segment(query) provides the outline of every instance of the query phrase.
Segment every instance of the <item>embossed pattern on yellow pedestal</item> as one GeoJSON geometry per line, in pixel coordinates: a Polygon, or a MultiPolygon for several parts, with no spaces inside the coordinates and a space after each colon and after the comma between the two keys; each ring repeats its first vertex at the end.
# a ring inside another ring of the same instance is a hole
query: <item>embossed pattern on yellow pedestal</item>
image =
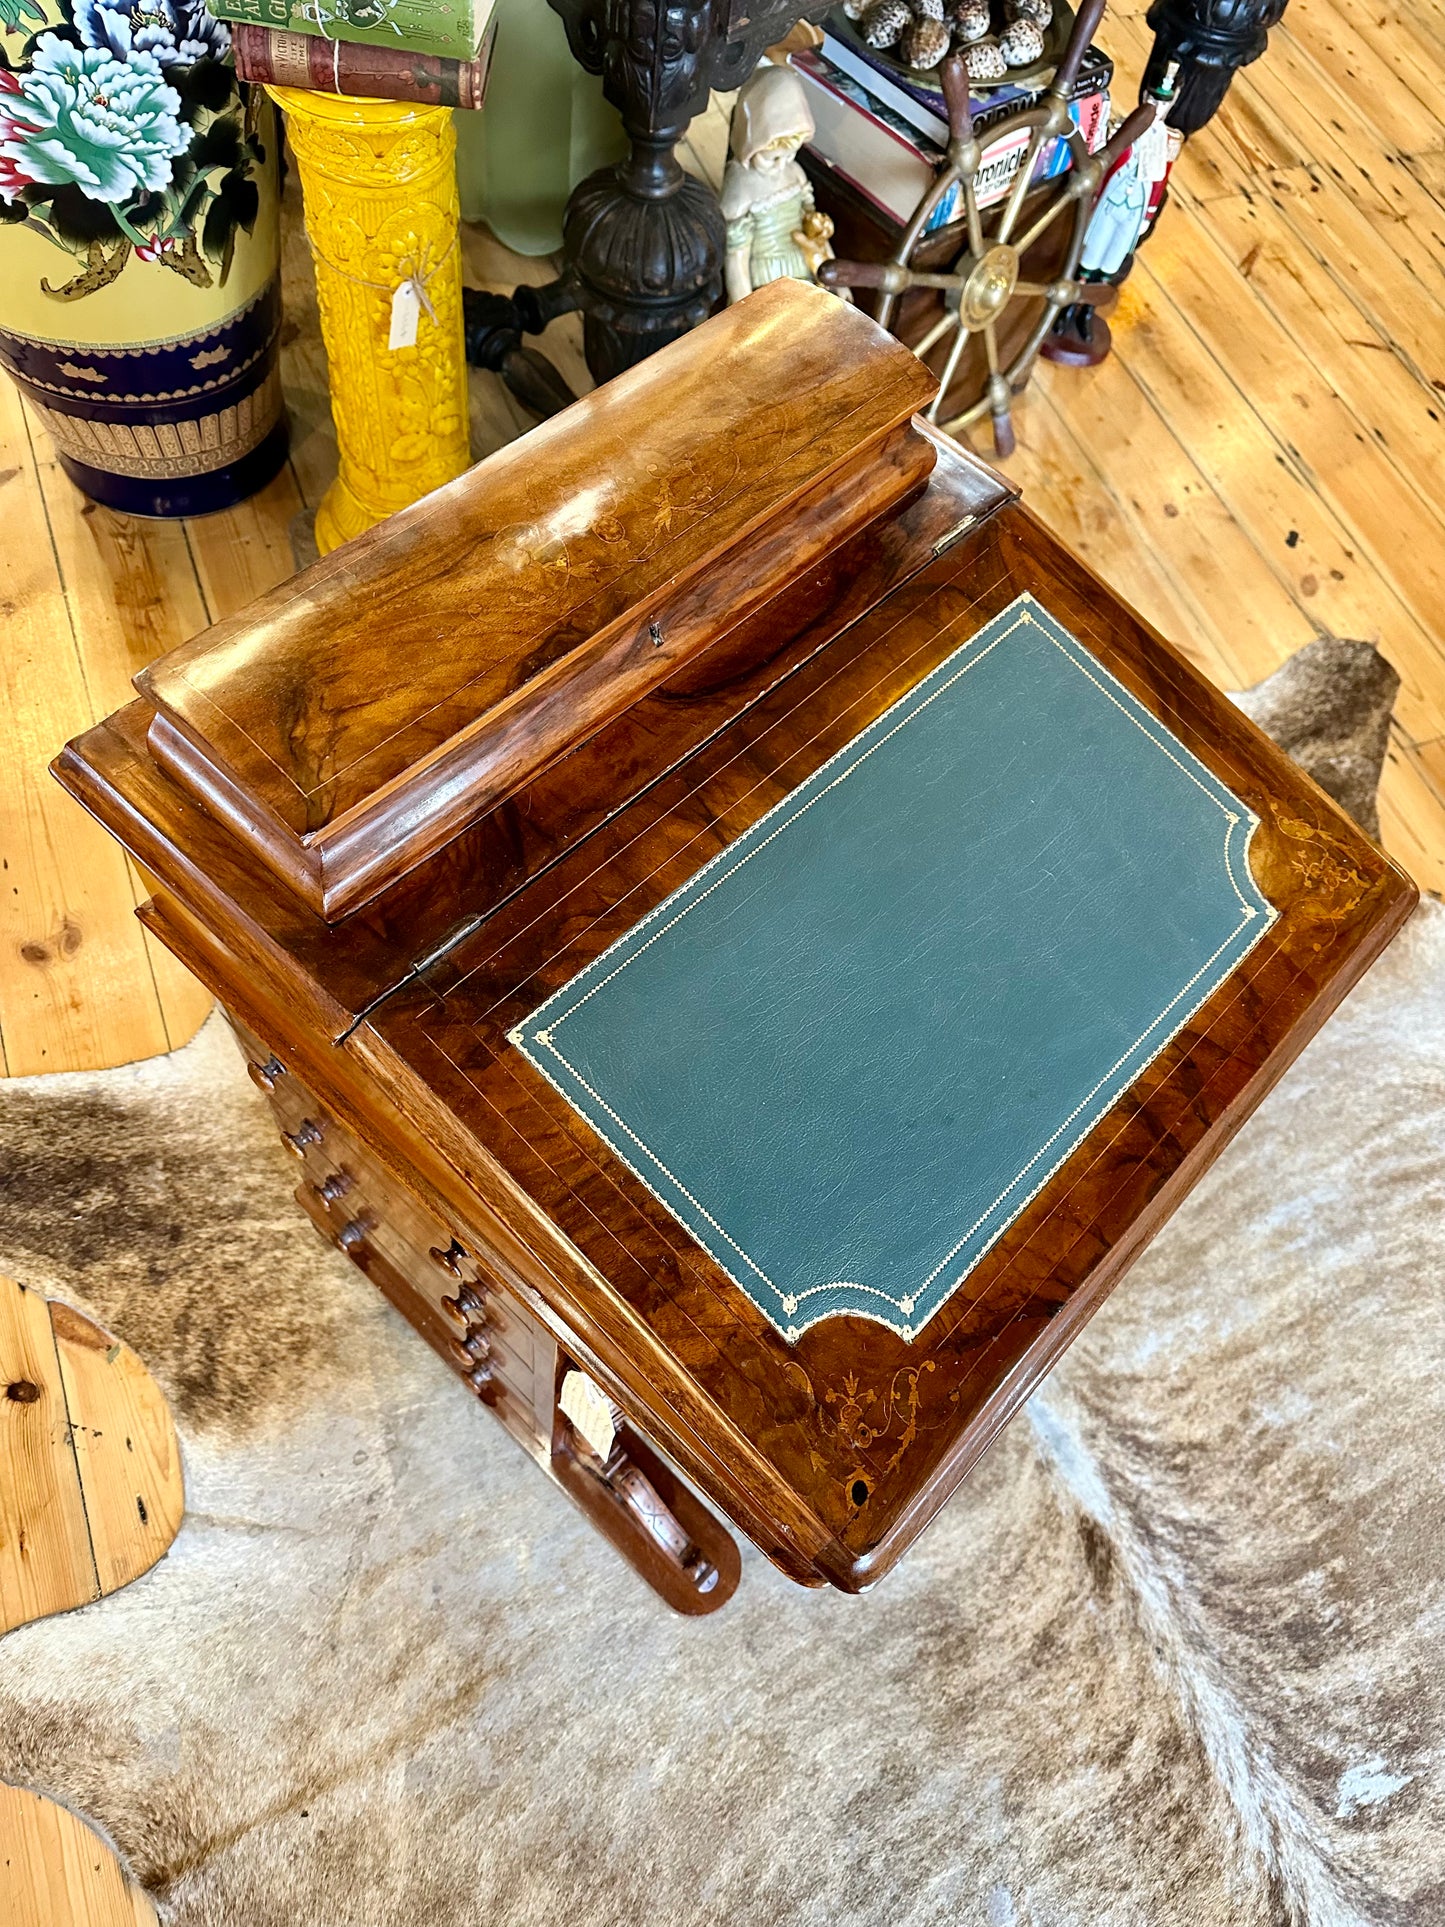
{"type": "Polygon", "coordinates": [[[351,99],[277,87],[267,89],[284,112],[301,180],[306,222],[316,266],[318,300],[341,469],[316,514],[316,539],[323,553],[461,473],[469,463],[467,389],[463,339],[454,132],[450,111],[399,102],[351,99]],[[422,307],[414,346],[389,348],[393,292],[412,276],[421,281],[433,313],[422,307]]]}

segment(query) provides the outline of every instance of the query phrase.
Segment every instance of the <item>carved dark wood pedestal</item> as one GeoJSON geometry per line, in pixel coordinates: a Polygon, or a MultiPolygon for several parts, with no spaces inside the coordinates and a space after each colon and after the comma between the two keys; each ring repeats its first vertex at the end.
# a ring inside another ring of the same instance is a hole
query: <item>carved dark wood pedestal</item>
{"type": "Polygon", "coordinates": [[[674,150],[713,92],[735,89],[748,77],[762,52],[801,19],[821,20],[829,9],[827,0],[764,0],[752,7],[744,0],[551,0],[565,25],[573,54],[586,70],[602,75],[605,95],[620,112],[632,147],[627,159],[589,175],[572,193],[564,220],[565,269],[557,281],[539,288],[519,287],[512,298],[518,325],[525,333],[538,333],[559,313],[582,311],[587,364],[599,383],[635,364],[706,319],[721,303],[724,225],[716,194],[682,169],[674,150]]]}

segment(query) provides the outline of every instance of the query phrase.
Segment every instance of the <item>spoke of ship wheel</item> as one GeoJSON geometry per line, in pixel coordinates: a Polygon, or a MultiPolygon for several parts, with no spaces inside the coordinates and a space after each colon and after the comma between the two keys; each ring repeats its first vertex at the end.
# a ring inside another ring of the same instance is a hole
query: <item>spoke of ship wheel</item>
{"type": "Polygon", "coordinates": [[[1031,182],[1034,166],[1046,130],[1041,121],[1032,130],[1027,148],[1021,161],[1003,214],[995,230],[995,244],[1008,243],[1031,182]]]}
{"type": "Polygon", "coordinates": [[[939,378],[939,389],[927,413],[927,419],[937,422],[938,413],[945,400],[963,351],[969,337],[960,319],[957,333],[939,378]]]}
{"type": "Polygon", "coordinates": [[[985,245],[982,230],[981,216],[975,191],[975,176],[971,171],[962,177],[970,252],[976,260],[982,255],[985,245]]]}
{"type": "Polygon", "coordinates": [[[1028,229],[1013,243],[1020,257],[1036,242],[1063,210],[1071,209],[1077,197],[1077,190],[1072,186],[1066,185],[1028,229]]]}
{"type": "Polygon", "coordinates": [[[940,319],[914,347],[913,352],[921,361],[939,341],[951,326],[958,325],[958,315],[947,309],[940,319]]]}
{"type": "Polygon", "coordinates": [[[988,368],[991,377],[998,377],[1000,370],[995,322],[992,318],[985,323],[982,331],[988,368]]]}
{"type": "Polygon", "coordinates": [[[1000,370],[998,349],[994,320],[990,319],[983,328],[985,350],[989,369],[988,399],[993,428],[996,455],[1004,459],[1014,452],[1015,439],[1011,421],[1009,387],[1000,370]]]}
{"type": "MultiPolygon", "coordinates": [[[[898,288],[898,293],[905,293],[915,289],[924,289],[947,293],[958,288],[960,276],[956,273],[944,271],[936,272],[906,268],[902,271],[906,277],[898,288]]],[[[869,285],[860,278],[854,285],[869,285]]]]}

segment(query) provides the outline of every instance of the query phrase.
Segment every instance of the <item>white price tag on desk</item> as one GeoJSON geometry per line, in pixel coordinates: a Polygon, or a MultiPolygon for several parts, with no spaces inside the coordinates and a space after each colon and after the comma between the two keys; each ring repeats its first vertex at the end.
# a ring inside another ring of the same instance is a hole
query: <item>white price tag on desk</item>
{"type": "Polygon", "coordinates": [[[585,1372],[573,1369],[564,1376],[559,1402],[563,1412],[599,1460],[606,1462],[611,1453],[621,1415],[619,1409],[585,1372]]]}

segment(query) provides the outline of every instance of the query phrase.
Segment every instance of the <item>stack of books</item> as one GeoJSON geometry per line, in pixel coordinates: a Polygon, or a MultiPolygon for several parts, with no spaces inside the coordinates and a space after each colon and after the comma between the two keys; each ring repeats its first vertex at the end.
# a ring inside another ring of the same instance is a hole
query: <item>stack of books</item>
{"type": "Polygon", "coordinates": [[[494,0],[207,0],[208,11],[231,26],[235,69],[244,80],[352,96],[401,100],[472,109],[482,106],[495,38],[494,0]]]}
{"type": "MultiPolygon", "coordinates": [[[[791,52],[789,60],[804,86],[816,126],[810,152],[863,196],[891,226],[905,227],[943,163],[948,129],[941,84],[933,88],[867,47],[840,21],[829,24],[820,46],[791,52]]],[[[972,100],[973,125],[985,148],[974,186],[981,207],[987,207],[1007,194],[1030,138],[1027,129],[1012,130],[988,144],[987,133],[1041,98],[1043,89],[1003,84],[972,100]]],[[[1113,63],[1098,47],[1088,49],[1071,94],[1070,113],[1092,153],[1107,139],[1113,63]]],[[[1043,147],[1034,166],[1035,183],[1063,173],[1071,163],[1068,142],[1060,137],[1043,147]]],[[[962,217],[961,192],[956,186],[934,211],[927,225],[930,231],[962,217]]]]}

